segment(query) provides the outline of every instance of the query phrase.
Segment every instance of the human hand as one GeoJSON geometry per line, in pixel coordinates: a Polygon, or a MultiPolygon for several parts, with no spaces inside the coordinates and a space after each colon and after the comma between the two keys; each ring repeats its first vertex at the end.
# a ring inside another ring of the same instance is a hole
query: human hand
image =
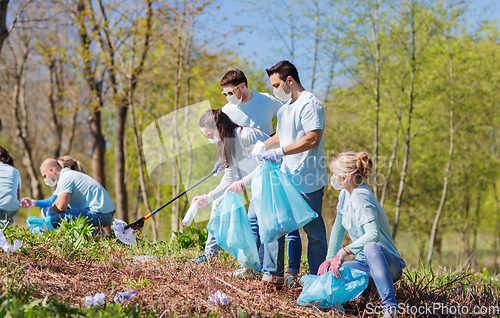
{"type": "Polygon", "coordinates": [[[285,156],[285,154],[283,148],[277,148],[266,151],[262,156],[262,158],[271,162],[271,163],[275,163],[279,161],[280,161],[281,158],[285,156]]]}
{"type": "Polygon", "coordinates": [[[337,254],[331,261],[329,268],[329,270],[333,272],[334,277],[339,278],[340,278],[341,275],[339,270],[344,261],[344,259],[342,258],[337,254]]]}
{"type": "Polygon", "coordinates": [[[231,191],[235,193],[235,194],[239,194],[244,191],[244,186],[242,182],[240,181],[235,181],[228,187],[228,191],[231,191]]]}
{"type": "Polygon", "coordinates": [[[194,203],[196,202],[200,207],[205,206],[212,202],[213,200],[213,195],[210,193],[207,195],[204,194],[199,196],[195,196],[192,201],[192,203],[194,203]]]}
{"type": "Polygon", "coordinates": [[[27,208],[34,207],[36,204],[35,200],[33,200],[29,198],[25,197],[26,198],[22,198],[20,203],[23,208],[27,208]]]}
{"type": "Polygon", "coordinates": [[[326,273],[328,270],[330,266],[333,259],[327,259],[321,264],[318,270],[317,275],[320,276],[326,273]]]}
{"type": "Polygon", "coordinates": [[[217,161],[214,166],[212,171],[214,176],[215,176],[223,172],[225,169],[221,163],[221,161],[217,161]]]}

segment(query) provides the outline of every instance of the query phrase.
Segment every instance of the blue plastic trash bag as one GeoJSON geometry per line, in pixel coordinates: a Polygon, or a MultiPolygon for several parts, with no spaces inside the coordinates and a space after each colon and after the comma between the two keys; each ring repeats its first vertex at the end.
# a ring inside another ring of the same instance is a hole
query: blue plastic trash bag
{"type": "Polygon", "coordinates": [[[359,270],[346,267],[340,267],[341,278],[336,279],[330,270],[325,274],[320,276],[312,275],[308,275],[302,276],[301,281],[303,288],[302,292],[297,300],[297,304],[304,306],[312,305],[320,308],[329,309],[346,302],[359,296],[365,290],[368,285],[368,274],[359,270]]]}
{"type": "Polygon", "coordinates": [[[269,243],[275,241],[282,236],[293,231],[301,228],[319,215],[311,208],[303,198],[300,191],[292,184],[288,176],[279,169],[279,163],[274,163],[264,160],[260,166],[252,181],[252,192],[255,210],[259,223],[259,230],[260,238],[262,243],[269,243]]]}
{"type": "Polygon", "coordinates": [[[245,268],[259,272],[261,267],[257,248],[245,207],[241,196],[227,190],[219,206],[214,212],[207,226],[208,231],[215,237],[218,245],[231,254],[236,257],[240,265],[245,268]]]}

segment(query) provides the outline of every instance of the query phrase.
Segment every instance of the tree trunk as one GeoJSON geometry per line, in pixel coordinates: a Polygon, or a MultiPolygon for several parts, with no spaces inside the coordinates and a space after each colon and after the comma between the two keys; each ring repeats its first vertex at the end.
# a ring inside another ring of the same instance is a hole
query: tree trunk
{"type": "Polygon", "coordinates": [[[101,120],[101,112],[98,108],[94,108],[90,113],[89,120],[89,124],[91,136],[92,150],[92,160],[91,162],[93,174],[93,178],[97,181],[104,187],[106,187],[105,178],[105,141],[104,137],[102,133],[101,120]]]}
{"type": "Polygon", "coordinates": [[[406,133],[405,148],[403,164],[398,193],[396,201],[395,217],[394,222],[392,236],[394,240],[396,238],[401,208],[403,194],[404,190],[406,174],[407,173],[410,150],[411,136],[411,125],[414,103],[414,86],[416,67],[416,46],[415,23],[414,11],[412,7],[411,12],[411,45],[410,74],[409,101],[408,124],[406,133]]]}
{"type": "Polygon", "coordinates": [[[106,187],[105,180],[105,140],[102,133],[101,118],[101,110],[103,106],[102,93],[102,82],[98,80],[95,75],[95,70],[92,64],[91,57],[92,55],[89,48],[90,40],[87,33],[84,20],[86,16],[85,4],[84,0],[78,0],[77,5],[77,9],[75,18],[79,29],[79,37],[82,50],[82,58],[84,65],[83,70],[86,82],[92,95],[91,101],[89,104],[89,119],[88,119],[91,136],[92,148],[92,163],[93,177],[104,187],[106,187]]]}
{"type": "Polygon", "coordinates": [[[433,254],[435,240],[438,228],[439,221],[446,201],[449,180],[448,179],[451,167],[451,163],[453,158],[454,148],[454,93],[453,89],[454,85],[453,70],[453,56],[450,52],[450,81],[449,86],[451,91],[450,98],[450,136],[449,155],[445,170],[443,186],[442,194],[439,206],[435,218],[431,232],[428,255],[427,256],[427,262],[426,266],[429,267],[431,263],[433,254]]]}
{"type": "Polygon", "coordinates": [[[381,206],[383,207],[385,201],[387,188],[390,180],[394,163],[397,157],[396,157],[398,145],[398,136],[401,122],[402,118],[400,115],[399,118],[395,134],[393,146],[393,150],[389,161],[388,170],[387,174],[385,178],[380,201],[381,206]]]}
{"type": "Polygon", "coordinates": [[[311,81],[311,92],[314,92],[314,87],[316,79],[316,65],[318,60],[319,44],[321,37],[321,24],[320,17],[321,19],[320,12],[321,12],[318,1],[316,0],[315,3],[316,12],[315,13],[316,24],[315,26],[314,51],[314,55],[312,68],[311,81]]]}
{"type": "Polygon", "coordinates": [[[114,164],[115,168],[115,193],[116,217],[128,223],[128,202],[127,191],[125,181],[125,159],[124,150],[125,126],[128,107],[128,103],[126,100],[122,100],[115,108],[116,112],[116,122],[115,141],[114,150],[115,160],[114,164]]]}
{"type": "Polygon", "coordinates": [[[9,0],[0,0],[0,54],[2,49],[3,45],[9,34],[6,24],[7,13],[9,0]]]}
{"type": "Polygon", "coordinates": [[[25,76],[25,72],[29,53],[28,49],[22,57],[19,72],[16,68],[16,79],[15,86],[13,90],[13,98],[12,102],[13,116],[16,122],[16,127],[15,132],[19,146],[23,154],[22,162],[26,169],[30,177],[31,191],[31,197],[38,201],[43,198],[41,187],[37,177],[38,173],[34,163],[32,147],[28,138],[28,112],[25,97],[26,92],[25,89],[26,82],[24,78],[25,76]]]}
{"type": "Polygon", "coordinates": [[[493,251],[494,259],[494,267],[498,269],[498,261],[500,241],[500,214],[499,201],[497,191],[496,183],[497,181],[495,176],[493,176],[492,184],[493,186],[495,209],[496,222],[497,224],[494,243],[494,253],[493,251]]]}
{"type": "Polygon", "coordinates": [[[373,192],[376,198],[378,198],[378,185],[376,180],[378,173],[379,134],[379,124],[380,102],[380,46],[379,25],[378,6],[379,8],[378,0],[375,3],[375,11],[372,15],[372,33],[375,44],[376,49],[375,56],[375,99],[376,105],[375,114],[374,137],[374,174],[375,180],[374,185],[373,192]]]}
{"type": "MultiPolygon", "coordinates": [[[[137,152],[138,164],[138,170],[139,176],[140,190],[142,197],[143,202],[148,212],[151,213],[151,208],[149,204],[146,188],[143,168],[144,164],[143,156],[141,146],[142,148],[142,143],[139,135],[137,130],[137,126],[133,104],[131,104],[131,110],[132,122],[134,134],[134,139],[135,147],[137,152]]],[[[155,216],[151,216],[151,221],[153,237],[157,240],[158,236],[156,225],[155,216]]]]}
{"type": "Polygon", "coordinates": [[[58,70],[57,61],[55,58],[51,57],[49,63],[48,67],[50,72],[50,92],[48,93],[48,97],[51,111],[51,115],[52,119],[55,129],[55,139],[53,151],[53,157],[57,158],[61,156],[63,127],[59,112],[63,98],[64,94],[64,89],[62,85],[62,66],[58,70]]]}

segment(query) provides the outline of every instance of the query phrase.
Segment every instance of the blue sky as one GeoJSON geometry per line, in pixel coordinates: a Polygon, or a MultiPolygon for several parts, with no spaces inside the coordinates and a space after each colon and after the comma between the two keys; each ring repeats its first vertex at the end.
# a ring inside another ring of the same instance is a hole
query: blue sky
{"type": "MultiPolygon", "coordinates": [[[[272,38],[268,30],[281,26],[272,24],[266,17],[261,14],[256,13],[255,8],[258,4],[260,0],[217,0],[213,3],[213,7],[219,7],[219,10],[211,11],[210,24],[215,28],[219,28],[219,32],[230,32],[241,26],[243,27],[242,31],[216,41],[218,47],[223,47],[227,49],[232,49],[246,59],[254,63],[257,69],[264,69],[269,67],[281,59],[290,59],[286,52],[279,52],[279,48],[283,46],[283,42],[277,37],[272,38]]],[[[474,22],[486,17],[500,21],[500,0],[474,0],[470,2],[470,15],[469,20],[473,28],[474,22]]],[[[302,61],[300,55],[294,62],[298,68],[302,78],[307,77],[310,72],[307,68],[309,66],[307,61],[302,61]]],[[[274,1],[275,5],[273,7],[276,11],[285,13],[280,5],[290,2],[286,0],[274,1]]],[[[306,87],[310,81],[303,80],[306,87]]]]}

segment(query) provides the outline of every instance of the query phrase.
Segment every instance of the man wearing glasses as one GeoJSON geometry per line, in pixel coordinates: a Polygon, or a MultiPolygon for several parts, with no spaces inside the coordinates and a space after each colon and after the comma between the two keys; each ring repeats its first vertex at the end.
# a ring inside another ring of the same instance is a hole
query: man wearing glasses
{"type": "MultiPolygon", "coordinates": [[[[269,135],[273,133],[272,119],[276,116],[282,104],[278,99],[271,95],[266,93],[251,92],[248,88],[247,78],[241,70],[235,69],[227,72],[220,81],[220,84],[223,89],[222,94],[226,96],[228,103],[221,109],[236,125],[260,128],[265,133],[269,135]]],[[[297,276],[300,268],[301,250],[302,248],[299,233],[295,236],[287,237],[289,256],[289,264],[288,273],[297,276]]],[[[209,234],[205,248],[205,254],[191,260],[197,263],[207,262],[211,258],[217,256],[219,249],[214,236],[209,234]]],[[[234,276],[240,277],[244,277],[249,274],[244,268],[233,273],[234,276]]],[[[219,205],[222,198],[220,198],[213,203],[212,209],[214,209],[219,205]]],[[[206,137],[212,140],[213,136],[208,135],[206,137]]],[[[263,256],[263,249],[258,252],[263,256]]]]}
{"type": "Polygon", "coordinates": [[[226,96],[228,103],[221,109],[233,122],[241,126],[257,127],[270,136],[273,132],[272,121],[273,117],[275,117],[282,104],[279,100],[269,94],[253,92],[249,91],[248,86],[247,79],[244,73],[238,69],[227,71],[219,83],[223,89],[222,95],[226,96]]]}

